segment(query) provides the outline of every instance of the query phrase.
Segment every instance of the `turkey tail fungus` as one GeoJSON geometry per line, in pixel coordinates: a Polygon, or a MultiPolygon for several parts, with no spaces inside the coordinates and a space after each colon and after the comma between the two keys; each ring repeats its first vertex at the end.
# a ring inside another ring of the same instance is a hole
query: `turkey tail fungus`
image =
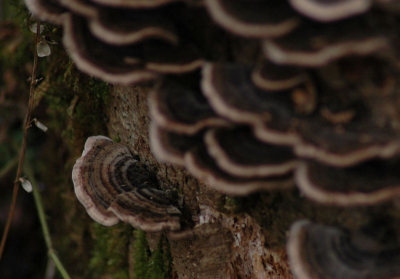
{"type": "Polygon", "coordinates": [[[114,225],[121,220],[135,227],[146,231],[175,230],[180,230],[180,211],[175,207],[171,205],[165,193],[157,188],[157,181],[133,156],[131,152],[126,146],[112,142],[109,138],[102,136],[89,137],[86,142],[82,157],[78,159],[73,169],[72,177],[77,198],[85,207],[89,215],[96,221],[106,226],[114,225]]]}
{"type": "MultiPolygon", "coordinates": [[[[399,243],[389,247],[370,236],[362,236],[358,227],[350,232],[341,228],[340,220],[328,222],[317,218],[319,208],[340,210],[378,207],[384,203],[394,206],[400,195],[399,157],[400,153],[400,100],[399,25],[400,1],[392,0],[181,0],[73,0],[24,0],[34,15],[64,27],[64,46],[79,70],[116,85],[130,85],[149,80],[153,86],[147,96],[151,122],[148,141],[157,160],[182,168],[211,188],[225,194],[240,196],[253,194],[262,200],[261,190],[296,195],[299,206],[278,234],[283,236],[294,218],[311,218],[314,223],[299,221],[292,226],[287,246],[292,272],[296,278],[399,278],[399,243]],[[359,247],[360,239],[366,239],[368,248],[359,247]]],[[[169,203],[168,199],[142,165],[135,160],[127,147],[104,137],[90,137],[81,156],[74,168],[73,177],[77,196],[93,219],[105,225],[112,225],[121,220],[144,230],[153,231],[166,229],[176,231],[180,229],[180,211],[169,203]]],[[[263,211],[248,203],[246,210],[256,210],[267,235],[272,236],[271,227],[282,221],[270,219],[264,213],[279,210],[273,205],[263,211]]],[[[384,224],[390,227],[397,219],[384,224]]],[[[198,201],[199,190],[192,199],[198,201]]],[[[373,218],[364,212],[365,218],[373,218]]]]}

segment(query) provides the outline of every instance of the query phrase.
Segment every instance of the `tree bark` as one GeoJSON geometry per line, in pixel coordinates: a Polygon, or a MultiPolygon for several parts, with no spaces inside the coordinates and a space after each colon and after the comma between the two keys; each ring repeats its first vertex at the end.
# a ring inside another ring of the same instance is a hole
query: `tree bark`
{"type": "MultiPolygon", "coordinates": [[[[319,206],[308,201],[301,196],[296,189],[255,194],[244,198],[230,198],[209,188],[203,183],[195,179],[183,169],[158,162],[151,152],[148,134],[150,120],[147,105],[147,94],[151,87],[143,86],[134,86],[128,87],[116,86],[111,89],[108,105],[109,133],[110,138],[118,138],[132,150],[149,169],[155,172],[164,190],[179,191],[179,205],[187,222],[193,222],[193,236],[187,239],[177,240],[169,238],[173,260],[173,273],[176,278],[292,278],[285,250],[286,235],[291,223],[298,219],[307,218],[324,224],[339,225],[348,228],[357,228],[367,223],[372,212],[381,212],[383,207],[369,208],[364,207],[352,209],[319,206]]],[[[146,235],[151,249],[155,249],[160,234],[150,233],[146,235]]]]}

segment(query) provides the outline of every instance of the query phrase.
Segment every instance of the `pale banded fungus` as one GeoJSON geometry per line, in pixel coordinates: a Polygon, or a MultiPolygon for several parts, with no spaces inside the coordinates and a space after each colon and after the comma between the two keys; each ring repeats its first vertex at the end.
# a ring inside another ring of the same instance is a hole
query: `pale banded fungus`
{"type": "Polygon", "coordinates": [[[69,9],[74,13],[89,19],[89,28],[92,34],[97,37],[102,41],[109,44],[120,45],[124,45],[133,44],[149,38],[156,38],[174,44],[178,44],[178,38],[175,32],[174,24],[168,19],[168,15],[170,8],[150,9],[137,9],[117,8],[100,6],[91,2],[78,0],[60,0],[61,4],[69,9]]]}
{"type": "Polygon", "coordinates": [[[67,51],[76,64],[79,69],[96,77],[114,83],[128,84],[134,82],[146,81],[156,78],[157,74],[152,71],[145,69],[144,62],[142,58],[142,51],[140,47],[134,48],[119,48],[115,46],[104,43],[92,35],[89,30],[85,19],[68,13],[64,25],[64,31],[63,42],[67,51]]]}
{"type": "Polygon", "coordinates": [[[202,62],[198,57],[197,51],[191,46],[182,45],[175,47],[167,43],[158,41],[148,40],[136,44],[124,46],[117,46],[105,43],[93,36],[88,29],[87,22],[84,18],[68,14],[66,18],[64,26],[64,33],[63,42],[67,50],[79,69],[94,76],[113,83],[128,84],[144,81],[156,78],[161,73],[179,73],[193,70],[200,66],[202,62]]]}
{"type": "Polygon", "coordinates": [[[100,4],[107,6],[121,7],[132,8],[154,8],[172,3],[179,2],[190,1],[194,1],[192,0],[91,0],[92,2],[100,4]]]}
{"type": "MultiPolygon", "coordinates": [[[[60,4],[61,5],[69,10],[74,13],[81,16],[90,18],[94,19],[98,17],[99,17],[99,8],[101,8],[90,1],[80,0],[58,0],[60,4]]],[[[34,0],[26,0],[29,1],[36,1],[34,0]]]]}
{"type": "Polygon", "coordinates": [[[49,21],[59,25],[63,24],[63,17],[62,15],[68,11],[67,9],[63,7],[59,4],[59,0],[25,0],[25,3],[30,12],[35,16],[41,19],[42,20],[49,21]]]}
{"type": "Polygon", "coordinates": [[[297,127],[302,140],[294,146],[295,153],[301,158],[311,158],[328,165],[340,167],[348,167],[373,158],[389,159],[396,156],[400,150],[400,125],[398,116],[400,111],[399,71],[389,63],[373,57],[356,58],[340,60],[315,72],[314,81],[317,87],[318,105],[314,114],[309,117],[304,117],[297,127]]]}
{"type": "MultiPolygon", "coordinates": [[[[40,18],[59,24],[64,26],[63,43],[68,53],[72,58],[79,69],[86,73],[109,82],[117,84],[129,84],[153,80],[160,77],[160,74],[178,74],[193,71],[201,66],[203,62],[196,47],[184,35],[181,39],[175,27],[174,17],[170,12],[177,13],[176,8],[155,3],[152,9],[129,8],[129,3],[119,8],[102,6],[93,2],[75,0],[68,2],[62,0],[58,1],[26,0],[28,8],[32,7],[33,11],[40,18]],[[53,6],[59,7],[51,18],[47,14],[53,12],[53,6]]],[[[164,4],[176,2],[180,1],[166,1],[164,4]]]]}
{"type": "Polygon", "coordinates": [[[266,58],[278,64],[303,66],[308,67],[319,67],[339,58],[352,55],[367,55],[385,49],[389,49],[390,43],[388,38],[375,27],[371,25],[368,17],[357,17],[337,22],[332,22],[327,29],[327,25],[309,22],[303,24],[293,32],[287,36],[274,39],[263,40],[263,51],[266,58]]]}
{"type": "Polygon", "coordinates": [[[290,147],[272,145],[261,142],[253,136],[251,130],[247,127],[238,127],[234,129],[226,129],[222,128],[216,129],[211,129],[206,132],[204,139],[208,153],[215,161],[218,166],[224,171],[233,175],[245,177],[255,177],[276,176],[288,174],[294,170],[298,163],[290,147]]]}
{"type": "Polygon", "coordinates": [[[212,188],[228,195],[239,195],[237,196],[247,195],[259,191],[266,191],[270,190],[291,188],[295,186],[293,180],[291,173],[284,175],[271,176],[271,175],[247,177],[229,174],[218,167],[214,160],[208,153],[204,144],[200,144],[187,151],[184,157],[185,166],[192,175],[208,184],[212,188]]]}
{"type": "Polygon", "coordinates": [[[341,167],[350,166],[375,157],[390,158],[396,155],[400,150],[400,143],[398,139],[400,135],[399,123],[391,117],[399,114],[398,104],[400,101],[397,87],[389,81],[398,79],[398,72],[377,60],[359,59],[351,58],[342,66],[340,61],[312,74],[314,78],[290,90],[278,91],[267,91],[256,87],[253,83],[250,76],[250,70],[240,65],[206,64],[203,70],[202,89],[210,104],[218,114],[236,123],[247,124],[253,127],[256,138],[268,144],[289,145],[294,147],[295,154],[302,158],[311,158],[330,165],[341,167]],[[372,80],[379,77],[383,73],[387,74],[387,84],[373,84],[372,80]],[[335,76],[336,67],[345,67],[344,72],[335,76]],[[371,91],[366,92],[363,84],[368,84],[371,91]],[[349,63],[352,63],[355,71],[350,70],[349,63]],[[326,81],[326,75],[330,76],[331,82],[326,81]],[[370,63],[367,68],[364,63],[370,63]],[[354,91],[355,86],[360,87],[354,91]]]}
{"type": "Polygon", "coordinates": [[[252,74],[252,80],[254,84],[258,87],[267,91],[280,91],[292,88],[306,81],[307,79],[307,74],[305,70],[298,67],[295,67],[283,65],[278,65],[269,61],[265,60],[256,67],[252,74]]]}
{"type": "Polygon", "coordinates": [[[184,157],[187,151],[192,148],[201,143],[203,137],[203,133],[199,133],[194,135],[188,135],[170,132],[161,128],[155,121],[151,121],[149,134],[151,149],[156,158],[160,161],[180,166],[185,166],[184,157]]]}
{"type": "Polygon", "coordinates": [[[180,230],[180,211],[170,203],[165,192],[157,189],[157,180],[133,156],[130,150],[124,145],[112,142],[109,138],[102,136],[89,137],[86,142],[82,157],[78,159],[73,169],[72,178],[77,197],[84,206],[90,216],[97,222],[106,226],[114,225],[121,220],[128,223],[137,228],[147,231],[180,230]]]}
{"type": "Polygon", "coordinates": [[[225,126],[229,125],[228,121],[221,118],[213,111],[202,94],[199,89],[190,89],[178,83],[163,81],[155,89],[150,92],[148,99],[150,114],[151,118],[163,129],[183,134],[192,135],[197,133],[206,127],[212,127],[225,126]]]}
{"type": "Polygon", "coordinates": [[[166,17],[167,11],[161,10],[129,10],[123,9],[101,8],[98,13],[98,17],[93,19],[89,23],[89,28],[92,34],[94,35],[104,42],[117,45],[124,45],[133,44],[144,40],[148,38],[163,40],[177,46],[179,40],[173,23],[166,17]]]}
{"type": "Polygon", "coordinates": [[[212,188],[227,194],[234,195],[246,195],[258,191],[289,188],[294,186],[292,174],[288,165],[287,171],[277,170],[274,174],[270,169],[265,173],[260,173],[252,175],[240,173],[230,173],[220,168],[209,154],[203,139],[203,132],[192,136],[185,135],[163,130],[153,121],[150,130],[151,148],[156,158],[162,161],[186,167],[193,176],[205,182],[212,188]]]}
{"type": "Polygon", "coordinates": [[[324,126],[321,120],[313,122],[303,122],[299,129],[303,138],[294,148],[295,154],[302,158],[310,158],[329,165],[340,167],[344,167],[351,166],[366,160],[373,158],[380,158],[387,159],[396,156],[400,150],[400,143],[398,140],[398,132],[393,131],[391,132],[369,124],[365,121],[354,121],[346,125],[336,125],[328,124],[324,126]],[[361,136],[357,133],[361,131],[361,136]]]}
{"type": "Polygon", "coordinates": [[[337,228],[318,225],[305,220],[301,220],[293,224],[290,230],[287,248],[290,266],[295,278],[300,279],[340,279],[344,278],[349,279],[369,279],[373,278],[388,279],[399,278],[400,274],[400,241],[398,228],[387,224],[375,224],[369,228],[364,228],[357,231],[346,232],[337,228]]]}
{"type": "Polygon", "coordinates": [[[290,3],[294,9],[295,9],[300,13],[312,19],[325,22],[338,20],[349,17],[364,13],[369,9],[372,3],[372,0],[335,0],[331,1],[321,0],[290,0],[290,3]]]}
{"type": "Polygon", "coordinates": [[[341,206],[368,205],[384,202],[400,196],[400,179],[398,172],[400,165],[400,160],[398,156],[397,158],[382,160],[377,159],[367,161],[351,167],[343,168],[339,168],[326,165],[312,161],[304,161],[300,163],[295,173],[295,180],[296,184],[302,193],[308,198],[320,203],[341,206]]]}
{"type": "Polygon", "coordinates": [[[278,0],[260,1],[226,0],[206,0],[205,5],[214,21],[232,33],[245,37],[259,38],[276,37],[284,35],[295,29],[299,25],[300,21],[299,17],[291,10],[287,2],[278,0]]]}
{"type": "Polygon", "coordinates": [[[293,144],[299,140],[296,132],[292,129],[295,113],[290,95],[290,91],[266,91],[259,88],[254,85],[251,79],[251,71],[247,68],[241,65],[225,64],[227,65],[207,63],[203,68],[203,74],[201,84],[203,93],[214,110],[220,115],[234,122],[256,126],[260,125],[265,127],[264,123],[268,123],[269,138],[267,142],[282,145],[288,145],[293,144]]]}

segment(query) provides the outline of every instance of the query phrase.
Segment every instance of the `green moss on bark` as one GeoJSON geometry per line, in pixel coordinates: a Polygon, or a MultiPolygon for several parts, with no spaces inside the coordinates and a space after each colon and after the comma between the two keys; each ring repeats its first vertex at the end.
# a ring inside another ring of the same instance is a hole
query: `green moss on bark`
{"type": "Polygon", "coordinates": [[[171,256],[169,243],[167,242],[165,237],[161,237],[159,241],[157,249],[151,253],[148,242],[147,243],[146,233],[140,230],[135,231],[134,256],[134,274],[133,279],[162,279],[171,278],[170,274],[172,270],[171,266],[172,262],[172,256],[171,256]]]}
{"type": "Polygon", "coordinates": [[[88,266],[88,278],[102,278],[125,279],[129,279],[128,264],[128,256],[129,250],[128,250],[130,239],[133,229],[130,225],[121,223],[113,227],[105,227],[96,223],[92,223],[92,234],[94,241],[94,246],[92,252],[92,257],[88,266]]]}

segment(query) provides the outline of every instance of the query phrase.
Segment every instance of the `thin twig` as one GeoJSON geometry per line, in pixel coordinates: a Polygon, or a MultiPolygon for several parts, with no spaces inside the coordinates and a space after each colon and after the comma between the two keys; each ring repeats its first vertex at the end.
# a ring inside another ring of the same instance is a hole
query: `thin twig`
{"type": "Polygon", "coordinates": [[[64,279],[70,279],[70,277],[59,259],[52,245],[52,241],[50,235],[47,223],[43,205],[40,194],[38,189],[36,180],[33,173],[32,169],[28,161],[25,165],[24,171],[26,172],[28,179],[32,185],[34,198],[36,206],[44,237],[46,245],[48,249],[48,253],[51,258],[54,262],[58,270],[64,279]]]}
{"type": "Polygon", "coordinates": [[[19,187],[21,174],[24,161],[27,141],[27,137],[29,125],[31,121],[31,114],[33,105],[35,85],[36,85],[36,79],[38,60],[37,49],[36,49],[39,42],[40,36],[40,20],[37,20],[36,40],[34,54],[34,61],[32,75],[31,79],[29,101],[28,108],[24,124],[24,135],[22,145],[20,151],[20,155],[18,167],[16,177],[14,184],[13,193],[9,212],[6,225],[4,229],[3,235],[1,240],[0,249],[0,262],[2,257],[8,234],[11,224],[12,219],[14,214],[19,187]]]}

